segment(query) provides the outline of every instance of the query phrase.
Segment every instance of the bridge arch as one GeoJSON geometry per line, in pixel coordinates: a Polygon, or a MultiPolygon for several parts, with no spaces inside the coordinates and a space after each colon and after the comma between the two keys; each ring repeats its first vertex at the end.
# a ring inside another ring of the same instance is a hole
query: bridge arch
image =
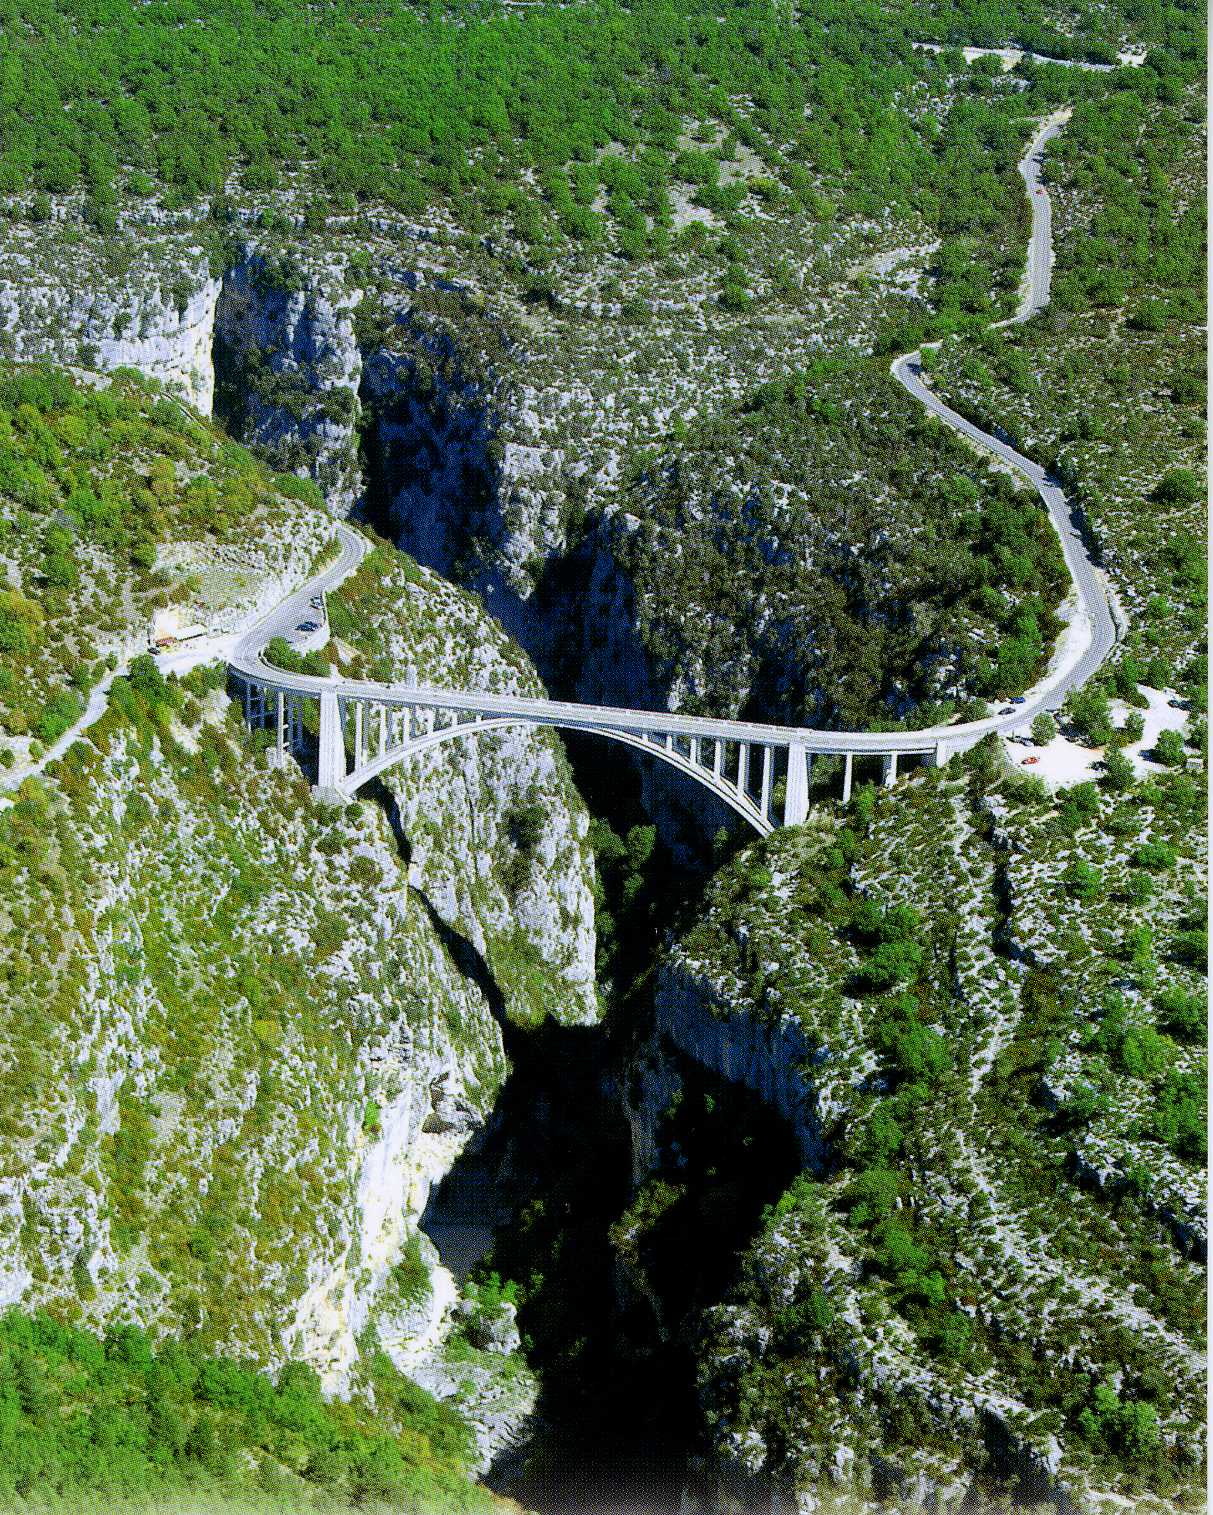
{"type": "Polygon", "coordinates": [[[761,836],[769,835],[777,824],[748,793],[725,777],[672,746],[667,746],[627,731],[569,722],[529,720],[519,716],[489,716],[442,727],[391,747],[353,769],[338,786],[342,792],[350,796],[374,778],[396,765],[452,739],[467,738],[513,726],[571,730],[621,743],[663,762],[697,782],[734,811],[761,836]]]}

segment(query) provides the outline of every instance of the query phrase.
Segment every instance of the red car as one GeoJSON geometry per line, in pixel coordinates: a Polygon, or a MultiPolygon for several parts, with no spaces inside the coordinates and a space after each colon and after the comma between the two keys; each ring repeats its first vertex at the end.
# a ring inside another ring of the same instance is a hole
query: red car
{"type": "Polygon", "coordinates": [[[1026,766],[1035,765],[1039,763],[1039,756],[1029,756],[1022,759],[1022,764],[1026,766]]]}

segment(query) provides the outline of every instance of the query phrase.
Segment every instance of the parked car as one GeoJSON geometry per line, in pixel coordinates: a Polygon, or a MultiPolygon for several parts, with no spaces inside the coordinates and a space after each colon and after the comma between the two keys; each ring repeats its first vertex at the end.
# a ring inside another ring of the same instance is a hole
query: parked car
{"type": "Polygon", "coordinates": [[[310,620],[302,623],[296,629],[302,633],[309,633],[318,629],[318,623],[310,620]]]}
{"type": "Polygon", "coordinates": [[[1008,715],[1013,713],[1013,705],[1007,705],[1000,710],[1000,715],[1008,715]]]}
{"type": "Polygon", "coordinates": [[[1011,706],[1017,706],[1025,703],[1025,696],[1018,696],[1012,698],[1010,702],[1011,706]]]}
{"type": "Polygon", "coordinates": [[[1022,760],[1022,764],[1026,766],[1030,766],[1038,764],[1040,760],[1038,756],[1027,756],[1022,760]]]}

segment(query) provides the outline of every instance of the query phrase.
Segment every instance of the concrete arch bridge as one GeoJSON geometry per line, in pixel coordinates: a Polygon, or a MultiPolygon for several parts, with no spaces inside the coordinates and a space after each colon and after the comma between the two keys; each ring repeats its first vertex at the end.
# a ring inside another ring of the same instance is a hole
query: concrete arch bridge
{"type": "Polygon", "coordinates": [[[940,762],[981,737],[958,729],[956,741],[931,730],[920,733],[839,733],[585,705],[536,698],[383,685],[282,673],[263,663],[255,669],[232,666],[243,689],[246,717],[253,726],[272,730],[280,762],[302,751],[306,742],[304,704],[319,702],[316,789],[335,798],[348,798],[385,771],[439,745],[519,725],[544,726],[589,734],[636,749],[696,781],[764,836],[780,825],[800,824],[808,816],[813,759],[833,756],[842,760],[842,802],[850,799],[857,760],[871,759],[885,784],[893,784],[906,761],[940,762]]]}

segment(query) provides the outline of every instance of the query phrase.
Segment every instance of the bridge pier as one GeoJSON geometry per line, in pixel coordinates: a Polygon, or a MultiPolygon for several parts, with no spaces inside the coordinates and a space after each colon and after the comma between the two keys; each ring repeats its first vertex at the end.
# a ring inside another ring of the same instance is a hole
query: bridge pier
{"type": "Polygon", "coordinates": [[[844,763],[842,797],[843,805],[849,804],[851,798],[853,774],[853,755],[850,751],[844,754],[844,763]]]}
{"type": "Polygon", "coordinates": [[[789,746],[784,808],[784,826],[801,825],[807,817],[809,808],[811,761],[804,746],[794,743],[789,746]]]}
{"type": "Polygon", "coordinates": [[[337,693],[335,689],[322,691],[319,702],[320,708],[317,789],[335,797],[339,796],[346,776],[346,758],[337,693]]]}
{"type": "Polygon", "coordinates": [[[882,781],[885,787],[891,787],[896,783],[898,764],[898,754],[894,752],[882,757],[882,781]]]}
{"type": "Polygon", "coordinates": [[[771,819],[771,801],[773,786],[773,775],[774,749],[767,744],[763,749],[763,757],[761,785],[760,811],[764,818],[771,819]]]}

